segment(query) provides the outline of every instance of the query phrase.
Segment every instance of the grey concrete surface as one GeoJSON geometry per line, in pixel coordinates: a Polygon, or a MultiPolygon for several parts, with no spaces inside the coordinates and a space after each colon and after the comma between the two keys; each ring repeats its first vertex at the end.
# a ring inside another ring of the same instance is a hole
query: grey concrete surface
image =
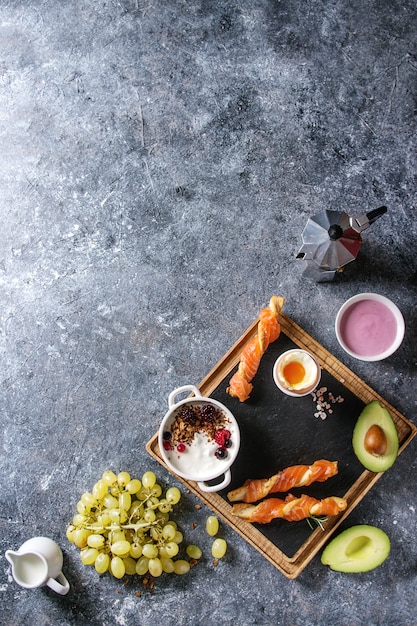
{"type": "Polygon", "coordinates": [[[412,626],[417,624],[416,445],[413,441],[352,514],[348,522],[381,526],[391,538],[391,555],[380,568],[358,575],[337,574],[322,566],[318,554],[298,578],[290,581],[224,523],[220,531],[230,546],[226,557],[214,568],[204,524],[210,510],[191,494],[184,494],[177,516],[187,538],[199,544],[205,556],[186,577],[159,577],[153,591],[141,590],[140,580],[128,585],[81,565],[76,548],[64,536],[78,497],[108,469],[130,471],[134,476],[153,469],[164,484],[181,484],[148,455],[144,446],[157,429],[171,390],[185,383],[197,384],[235,342],[274,293],[286,296],[286,313],[410,420],[416,420],[416,242],[416,3],[412,0],[255,0],[239,2],[212,0],[67,0],[2,0],[0,7],[0,211],[1,471],[0,514],[0,622],[8,626],[240,624],[244,626],[412,626]],[[305,279],[296,256],[307,217],[324,209],[346,210],[351,216],[384,205],[389,212],[366,231],[358,258],[331,284],[318,284],[305,279]],[[403,311],[407,333],[400,349],[386,361],[371,363],[353,360],[338,347],[333,328],[337,310],[348,297],[362,291],[376,291],[392,298],[403,311]],[[40,533],[54,538],[62,547],[71,593],[61,598],[48,589],[26,590],[15,584],[3,552],[40,533]]]}

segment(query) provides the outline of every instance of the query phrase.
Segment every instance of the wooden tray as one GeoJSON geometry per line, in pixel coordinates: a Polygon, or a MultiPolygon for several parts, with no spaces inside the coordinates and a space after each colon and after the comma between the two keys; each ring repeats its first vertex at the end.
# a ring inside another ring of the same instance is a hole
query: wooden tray
{"type": "MultiPolygon", "coordinates": [[[[250,399],[243,404],[225,393],[228,381],[239,361],[244,345],[257,333],[257,318],[237,342],[200,383],[198,387],[203,396],[212,397],[226,405],[237,419],[241,432],[241,447],[237,458],[232,467],[232,481],[226,490],[215,493],[207,493],[200,490],[196,483],[176,477],[182,482],[220,517],[289,579],[296,578],[381,476],[364,469],[355,456],[351,442],[353,428],[363,407],[372,400],[378,400],[388,409],[396,425],[402,452],[416,434],[417,428],[282,312],[280,319],[282,332],[277,341],[270,345],[263,357],[258,371],[253,382],[254,386],[250,399]],[[267,477],[290,465],[311,463],[320,458],[339,461],[339,473],[324,483],[314,484],[301,490],[291,490],[296,495],[304,492],[318,498],[334,495],[347,498],[347,510],[338,516],[330,518],[321,527],[311,528],[305,521],[294,523],[278,520],[266,525],[251,524],[231,515],[231,507],[226,496],[228,491],[240,486],[248,478],[267,477]],[[330,393],[344,402],[329,402],[330,409],[325,412],[326,418],[317,416],[318,411],[312,395],[299,398],[292,398],[281,393],[273,382],[272,367],[279,354],[294,346],[306,349],[316,356],[322,367],[322,379],[319,387],[326,387],[325,398],[330,393]]],[[[147,451],[168,470],[160,454],[156,433],[146,445],[147,451]]],[[[395,471],[395,465],[388,471],[395,471]]]]}

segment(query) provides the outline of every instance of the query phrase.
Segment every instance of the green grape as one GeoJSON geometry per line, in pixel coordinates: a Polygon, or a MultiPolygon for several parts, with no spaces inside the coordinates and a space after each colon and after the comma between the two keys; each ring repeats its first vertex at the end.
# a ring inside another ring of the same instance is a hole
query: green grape
{"type": "Polygon", "coordinates": [[[93,487],[92,492],[93,497],[97,499],[98,500],[102,500],[107,493],[108,486],[105,484],[103,480],[99,480],[93,487]]]}
{"type": "Polygon", "coordinates": [[[119,505],[119,502],[117,498],[108,493],[103,499],[103,503],[104,507],[110,511],[110,510],[117,509],[119,505]]]}
{"type": "Polygon", "coordinates": [[[117,476],[117,481],[119,486],[123,487],[129,483],[131,479],[130,475],[128,472],[122,471],[117,476]]]}
{"type": "Polygon", "coordinates": [[[159,558],[154,558],[149,560],[148,568],[151,575],[155,577],[157,577],[161,575],[163,571],[163,569],[161,561],[159,558]]]}
{"type": "Polygon", "coordinates": [[[159,511],[165,514],[170,512],[172,510],[172,506],[171,505],[168,501],[164,500],[166,501],[161,500],[158,506],[159,511]]]}
{"type": "Polygon", "coordinates": [[[166,495],[166,498],[170,504],[177,504],[181,498],[181,494],[180,490],[176,487],[170,487],[166,492],[165,497],[166,495]]]}
{"type": "Polygon", "coordinates": [[[142,557],[143,547],[139,543],[133,543],[131,546],[129,554],[133,559],[138,559],[141,555],[142,557]]]}
{"type": "Polygon", "coordinates": [[[96,499],[91,493],[87,492],[86,492],[82,494],[81,498],[81,502],[83,503],[87,510],[90,510],[98,506],[98,503],[96,499]]]}
{"type": "Polygon", "coordinates": [[[193,544],[191,544],[187,546],[186,551],[187,555],[191,558],[194,559],[200,559],[202,555],[202,553],[201,549],[197,546],[193,544]]]}
{"type": "Polygon", "coordinates": [[[206,521],[206,529],[207,533],[211,536],[215,536],[218,532],[219,528],[219,522],[216,516],[209,516],[206,521]]]}
{"type": "Polygon", "coordinates": [[[113,484],[117,481],[117,477],[115,473],[111,471],[105,471],[102,475],[102,479],[105,484],[109,486],[113,484]]]}
{"type": "Polygon", "coordinates": [[[155,512],[151,509],[149,509],[145,511],[143,517],[146,522],[150,523],[155,521],[156,520],[156,516],[155,512]]]}
{"type": "Polygon", "coordinates": [[[157,483],[152,487],[151,492],[152,496],[159,498],[162,494],[162,486],[157,483]]]}
{"type": "Polygon", "coordinates": [[[176,528],[171,524],[173,523],[168,523],[163,527],[162,532],[162,534],[163,538],[171,542],[174,538],[176,533],[176,528]]]}
{"type": "Polygon", "coordinates": [[[79,514],[85,515],[88,514],[88,511],[86,507],[82,501],[80,499],[77,503],[76,507],[79,514]]]}
{"type": "Polygon", "coordinates": [[[111,545],[111,551],[114,555],[123,557],[128,555],[130,551],[131,544],[128,541],[124,540],[119,540],[117,541],[111,545]]]}
{"type": "Polygon", "coordinates": [[[226,552],[227,548],[227,544],[225,540],[221,538],[217,538],[213,541],[212,548],[212,555],[213,557],[218,559],[223,558],[226,552]]]}
{"type": "Polygon", "coordinates": [[[120,509],[122,509],[128,512],[131,506],[131,495],[129,492],[125,491],[120,494],[119,499],[119,505],[120,509]]]}
{"type": "Polygon", "coordinates": [[[77,527],[79,527],[83,525],[86,522],[88,518],[84,515],[80,514],[76,514],[73,516],[72,523],[73,525],[77,527]]]}
{"type": "Polygon", "coordinates": [[[152,509],[157,509],[160,503],[159,499],[153,496],[150,496],[146,503],[147,508],[152,509]]]}
{"type": "Polygon", "coordinates": [[[88,546],[92,548],[95,548],[100,549],[104,547],[105,543],[105,539],[102,535],[98,534],[93,534],[88,537],[87,542],[88,546]]]}
{"type": "Polygon", "coordinates": [[[86,547],[80,551],[80,555],[81,561],[84,565],[93,565],[99,553],[97,549],[95,548],[86,547]]]}
{"type": "Polygon", "coordinates": [[[188,573],[190,569],[190,565],[188,561],[179,559],[180,560],[175,561],[174,564],[174,572],[179,575],[182,575],[188,573]]]}
{"type": "Polygon", "coordinates": [[[126,540],[126,536],[124,531],[119,528],[116,527],[110,531],[108,535],[108,539],[110,543],[114,543],[118,541],[124,541],[126,540]]]}
{"type": "Polygon", "coordinates": [[[120,492],[120,487],[117,482],[116,484],[112,485],[109,490],[111,495],[116,498],[118,499],[120,492]]]}
{"type": "Polygon", "coordinates": [[[139,515],[140,516],[143,509],[143,503],[137,500],[132,502],[132,504],[129,511],[130,515],[131,516],[135,516],[139,515]]]}
{"type": "Polygon", "coordinates": [[[164,557],[160,557],[161,562],[163,571],[167,573],[173,573],[174,571],[174,563],[172,559],[170,558],[164,557]]]}
{"type": "Polygon", "coordinates": [[[149,495],[150,495],[148,490],[143,487],[143,484],[142,487],[140,491],[135,494],[138,500],[143,503],[144,502],[148,499],[149,495]]]}
{"type": "Polygon", "coordinates": [[[178,529],[178,525],[173,519],[169,519],[167,523],[168,523],[174,527],[176,531],[178,529]]]}
{"type": "Polygon", "coordinates": [[[156,482],[156,478],[155,474],[151,471],[148,471],[143,474],[142,479],[142,484],[145,489],[152,489],[156,482]]]}
{"type": "Polygon", "coordinates": [[[111,520],[111,522],[115,524],[119,524],[121,523],[121,519],[120,510],[115,508],[114,508],[109,511],[109,516],[111,520]]]}
{"type": "Polygon", "coordinates": [[[111,559],[110,566],[110,571],[112,575],[116,578],[121,579],[125,574],[125,566],[123,561],[121,557],[119,556],[115,556],[111,559]]]}
{"type": "Polygon", "coordinates": [[[168,523],[169,519],[169,515],[170,514],[161,512],[158,507],[158,510],[156,510],[156,520],[160,525],[162,527],[166,525],[168,523]]]}
{"type": "Polygon", "coordinates": [[[123,509],[112,509],[109,511],[109,515],[112,523],[121,524],[125,523],[128,518],[128,513],[123,509]]]}
{"type": "Polygon", "coordinates": [[[168,557],[173,557],[177,555],[179,551],[179,547],[178,544],[173,541],[169,541],[165,546],[166,553],[168,557]]]}
{"type": "MultiPolygon", "coordinates": [[[[179,552],[179,545],[183,540],[183,536],[174,520],[169,519],[170,512],[181,496],[180,490],[175,487],[168,488],[165,494],[153,471],[144,472],[141,480],[134,478],[127,472],[119,472],[105,471],[90,491],[83,492],[76,506],[77,511],[66,530],[66,537],[79,548],[81,562],[86,565],[93,565],[99,575],[109,571],[115,578],[121,578],[125,575],[145,575],[148,571],[155,577],[171,572],[185,573],[189,568],[188,562],[184,560],[173,561],[179,552]]],[[[187,553],[190,558],[201,558],[201,550],[196,546],[188,546],[187,553]]]]}
{"type": "Polygon", "coordinates": [[[151,543],[146,543],[142,548],[142,555],[149,559],[156,558],[158,555],[158,548],[155,544],[151,543]]]}
{"type": "Polygon", "coordinates": [[[81,549],[86,547],[87,545],[87,540],[90,534],[91,533],[87,530],[78,528],[74,530],[73,535],[73,541],[76,546],[81,549]]]}
{"type": "Polygon", "coordinates": [[[140,557],[136,564],[136,573],[139,575],[143,575],[147,573],[148,572],[148,568],[149,560],[147,557],[143,556],[141,557],[140,557]]]}
{"type": "Polygon", "coordinates": [[[173,539],[174,542],[178,544],[182,543],[183,539],[183,534],[179,531],[177,530],[173,539]]]}
{"type": "Polygon", "coordinates": [[[125,573],[128,575],[134,575],[136,572],[136,560],[130,556],[129,556],[122,559],[125,567],[125,573]]]}
{"type": "Polygon", "coordinates": [[[158,549],[160,559],[161,558],[170,558],[168,554],[165,546],[164,545],[160,545],[158,549]]]}
{"type": "Polygon", "coordinates": [[[108,554],[103,553],[99,553],[95,561],[94,565],[97,572],[97,573],[102,574],[106,572],[109,568],[110,564],[110,558],[108,554]]]}
{"type": "Polygon", "coordinates": [[[109,526],[111,522],[111,517],[110,519],[109,511],[103,509],[102,513],[98,514],[97,519],[98,523],[99,523],[104,527],[109,526]]]}
{"type": "Polygon", "coordinates": [[[140,490],[142,486],[141,481],[137,479],[132,479],[126,484],[125,488],[129,493],[133,495],[140,491],[140,490]]]}
{"type": "Polygon", "coordinates": [[[72,524],[71,524],[67,527],[66,531],[66,535],[67,539],[71,542],[74,542],[74,532],[76,529],[74,525],[72,524]]]}

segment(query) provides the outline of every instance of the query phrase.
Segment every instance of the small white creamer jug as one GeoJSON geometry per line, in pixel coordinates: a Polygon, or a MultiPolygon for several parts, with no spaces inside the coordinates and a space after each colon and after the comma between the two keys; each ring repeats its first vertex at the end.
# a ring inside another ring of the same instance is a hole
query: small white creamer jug
{"type": "Polygon", "coordinates": [[[61,549],[52,539],[45,537],[34,537],[22,544],[18,551],[6,550],[5,555],[6,559],[11,563],[13,576],[16,582],[23,587],[30,589],[47,586],[60,595],[66,595],[70,589],[69,584],[62,571],[63,561],[63,557],[61,549]]]}

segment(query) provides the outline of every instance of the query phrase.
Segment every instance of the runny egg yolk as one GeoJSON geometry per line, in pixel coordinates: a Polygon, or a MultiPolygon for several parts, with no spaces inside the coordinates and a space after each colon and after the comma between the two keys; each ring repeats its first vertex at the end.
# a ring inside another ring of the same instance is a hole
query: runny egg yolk
{"type": "Polygon", "coordinates": [[[284,377],[290,385],[295,385],[299,384],[303,381],[306,372],[304,366],[300,362],[296,361],[291,361],[285,365],[283,369],[283,373],[284,377]]]}

